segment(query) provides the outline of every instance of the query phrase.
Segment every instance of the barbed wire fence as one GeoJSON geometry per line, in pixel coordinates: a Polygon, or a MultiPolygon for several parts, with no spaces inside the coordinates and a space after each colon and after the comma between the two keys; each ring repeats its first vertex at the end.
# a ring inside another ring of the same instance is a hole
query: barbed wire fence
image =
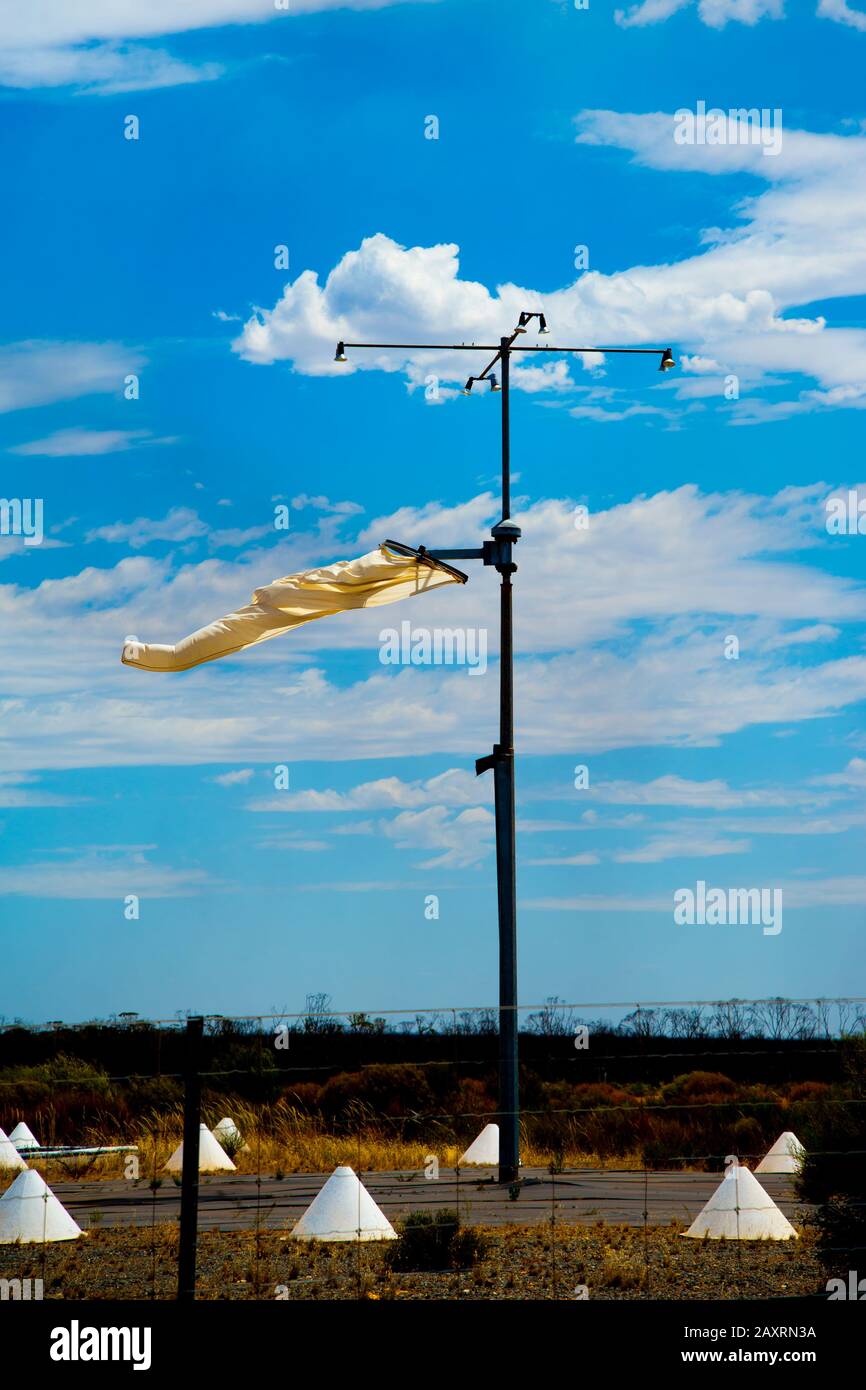
{"type": "MultiPolygon", "coordinates": [[[[842,1042],[866,1037],[866,998],[653,1001],[573,1004],[554,998],[520,1008],[531,1066],[555,1072],[552,1084],[523,1077],[521,1120],[525,1167],[518,1182],[500,1189],[494,1167],[468,1167],[459,1155],[498,1111],[478,1076],[493,1074],[497,1059],[497,1010],[487,1006],[381,1011],[332,1011],[325,996],[311,996],[303,1012],[142,1020],[125,1014],[109,1025],[5,1024],[0,1031],[0,1122],[7,1131],[21,1119],[35,1127],[44,1152],[23,1153],[87,1233],[83,1240],[0,1245],[0,1295],[18,1298],[27,1281],[47,1298],[209,1298],[546,1297],[785,1297],[791,1289],[795,1242],[683,1241],[680,1236],[717,1186],[728,1154],[753,1167],[789,1117],[836,1116],[843,1135],[866,1100],[866,1089],[842,1085],[842,1042]],[[478,1257],[444,1269],[404,1269],[388,1256],[395,1241],[295,1241],[290,1231],[337,1165],[348,1164],[398,1231],[411,1213],[424,1212],[455,1232],[483,1232],[478,1257]],[[109,1073],[50,1050],[53,1041],[97,1032],[101,1025],[152,1051],[149,1068],[109,1073]],[[195,1159],[202,1122],[213,1128],[230,1105],[238,1116],[244,1147],[222,1138],[237,1171],[201,1176],[195,1159]],[[740,1084],[696,1066],[735,1060],[754,1068],[773,1059],[779,1082],[740,1084]],[[43,1034],[47,1065],[6,1067],[5,1042],[43,1034]],[[51,1154],[51,1148],[100,1147],[120,1140],[137,1142],[134,1155],[51,1154]],[[311,1094],[342,1078],[343,1105],[323,1114],[311,1094]],[[437,1054],[382,1062],[383,1037],[398,1059],[408,1037],[437,1054]],[[456,1107],[436,1106],[441,1087],[417,1084],[447,1072],[456,1107]],[[608,1082],[608,1073],[636,1067],[654,1080],[608,1082]],[[181,1176],[165,1169],[182,1136],[184,1161],[181,1176]],[[818,1084],[797,1072],[807,1062],[831,1078],[818,1084]],[[615,1025],[582,1017],[598,1010],[623,1015],[615,1025]],[[304,1040],[316,1050],[295,1062],[292,1051],[304,1040]],[[150,1104],[132,1112],[128,1099],[143,1092],[150,1104]],[[413,1083],[422,1091],[415,1106],[404,1099],[413,1083]],[[187,1050],[181,1066],[176,1060],[181,1033],[187,1050]]],[[[798,1224],[809,1213],[797,1203],[788,1178],[762,1179],[798,1224]]],[[[812,1157],[866,1158],[863,1148],[810,1149],[812,1157]]],[[[17,1175],[0,1167],[0,1186],[17,1175]]]]}

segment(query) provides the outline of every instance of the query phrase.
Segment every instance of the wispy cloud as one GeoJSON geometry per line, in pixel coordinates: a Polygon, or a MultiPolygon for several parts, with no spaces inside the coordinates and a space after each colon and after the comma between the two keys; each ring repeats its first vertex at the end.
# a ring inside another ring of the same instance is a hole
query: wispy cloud
{"type": "Polygon", "coordinates": [[[0,346],[0,413],[43,405],[93,394],[116,393],[120,396],[126,375],[140,370],[146,360],[141,353],[114,342],[97,343],[38,340],[25,340],[0,346]]]}
{"type": "Polygon", "coordinates": [[[10,447],[7,452],[25,456],[63,457],[94,456],[126,451],[146,445],[175,443],[174,437],[156,437],[148,430],[93,430],[73,427],[56,431],[49,436],[10,447]]]}

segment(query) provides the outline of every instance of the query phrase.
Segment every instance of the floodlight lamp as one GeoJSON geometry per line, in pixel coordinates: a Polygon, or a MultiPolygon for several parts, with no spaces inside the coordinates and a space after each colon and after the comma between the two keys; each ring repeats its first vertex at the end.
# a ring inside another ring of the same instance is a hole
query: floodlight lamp
{"type": "Polygon", "coordinates": [[[663,352],[659,368],[659,371],[664,372],[675,367],[676,363],[670,347],[663,352]]]}
{"type": "Polygon", "coordinates": [[[496,392],[501,391],[501,387],[498,382],[496,374],[492,373],[489,379],[492,392],[496,392]]]}
{"type": "Polygon", "coordinates": [[[547,325],[545,316],[542,312],[539,316],[539,326],[538,333],[546,336],[550,331],[547,325]]]}
{"type": "Polygon", "coordinates": [[[465,396],[471,394],[472,388],[475,378],[470,376],[467,380],[462,392],[465,396]]]}
{"type": "Polygon", "coordinates": [[[348,360],[345,353],[345,345],[341,340],[337,345],[334,361],[344,363],[348,360]]]}

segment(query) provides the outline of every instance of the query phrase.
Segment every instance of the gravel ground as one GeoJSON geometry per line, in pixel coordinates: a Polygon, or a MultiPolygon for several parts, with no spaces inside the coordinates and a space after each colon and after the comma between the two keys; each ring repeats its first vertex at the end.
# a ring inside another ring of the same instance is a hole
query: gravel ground
{"type": "MultiPolygon", "coordinates": [[[[197,1297],[204,1299],[552,1299],[584,1297],[579,1286],[586,1286],[589,1298],[693,1300],[786,1297],[823,1292],[826,1279],[814,1253],[814,1241],[807,1229],[797,1242],[705,1242],[682,1239],[681,1226],[638,1228],[627,1226],[552,1226],[479,1228],[486,1239],[486,1254],[471,1270],[395,1273],[388,1268],[388,1244],[311,1244],[296,1242],[280,1231],[204,1232],[199,1236],[197,1297]]],[[[42,1277],[46,1299],[173,1299],[176,1286],[177,1227],[150,1228],[94,1228],[78,1241],[39,1247],[0,1247],[0,1278],[42,1277]]]]}

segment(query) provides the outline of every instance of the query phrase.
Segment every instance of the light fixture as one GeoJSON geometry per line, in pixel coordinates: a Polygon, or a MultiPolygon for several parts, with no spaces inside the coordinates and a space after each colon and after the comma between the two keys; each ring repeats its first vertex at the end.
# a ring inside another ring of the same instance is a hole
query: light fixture
{"type": "Polygon", "coordinates": [[[334,361],[343,363],[347,361],[344,342],[340,341],[337,345],[334,361]]]}
{"type": "Polygon", "coordinates": [[[471,394],[473,384],[475,380],[474,376],[470,376],[467,380],[462,392],[465,396],[471,394]]]}
{"type": "Polygon", "coordinates": [[[549,329],[546,323],[545,315],[542,312],[539,316],[539,328],[538,330],[539,334],[545,335],[549,334],[549,329]]]}
{"type": "Polygon", "coordinates": [[[497,377],[495,373],[491,373],[489,380],[490,380],[491,391],[496,392],[501,391],[501,387],[498,382],[497,377]]]}
{"type": "Polygon", "coordinates": [[[664,372],[675,367],[676,363],[670,348],[668,348],[663,353],[658,371],[664,372]]]}

